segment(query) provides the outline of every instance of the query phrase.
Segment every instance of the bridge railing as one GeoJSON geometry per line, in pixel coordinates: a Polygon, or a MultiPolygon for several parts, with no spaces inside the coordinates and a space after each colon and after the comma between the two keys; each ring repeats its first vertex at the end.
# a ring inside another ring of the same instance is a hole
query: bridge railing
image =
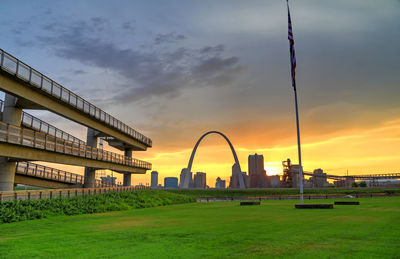
{"type": "MultiPolygon", "coordinates": [[[[78,142],[82,144],[85,144],[85,142],[79,139],[64,131],[59,129],[32,115],[23,111],[22,116],[21,123],[26,127],[34,130],[39,131],[61,138],[74,142],[78,142]]],[[[3,110],[4,106],[4,101],[0,99],[0,111],[5,111],[3,110]]]]}
{"type": "Polygon", "coordinates": [[[9,74],[17,77],[26,82],[31,86],[36,88],[69,105],[92,117],[132,137],[142,143],[150,147],[152,146],[152,140],[123,123],[101,109],[95,106],[59,84],[44,75],[6,52],[0,49],[0,68],[9,74]]]}
{"type": "Polygon", "coordinates": [[[76,156],[119,164],[151,170],[151,163],[150,163],[137,159],[118,154],[93,147],[70,141],[63,139],[57,138],[51,135],[31,130],[8,124],[9,123],[0,122],[0,141],[15,144],[61,153],[76,156]]]}
{"type": "Polygon", "coordinates": [[[75,137],[66,132],[59,129],[47,123],[32,115],[25,112],[23,112],[22,115],[22,124],[27,127],[48,134],[52,135],[58,138],[64,139],[73,142],[77,142],[81,144],[85,145],[86,143],[78,138],[75,137]]]}
{"type": "Polygon", "coordinates": [[[33,163],[27,162],[17,162],[16,173],[25,175],[57,181],[62,182],[74,184],[84,184],[84,177],[81,175],[49,167],[33,163]]]}
{"type": "MultiPolygon", "coordinates": [[[[28,162],[17,162],[16,169],[16,173],[29,176],[46,179],[73,184],[80,185],[84,185],[84,176],[77,174],[58,169],[45,166],[34,163],[28,162]]],[[[117,184],[113,184],[109,182],[98,179],[95,179],[95,187],[118,187],[122,185],[117,184]]]]}

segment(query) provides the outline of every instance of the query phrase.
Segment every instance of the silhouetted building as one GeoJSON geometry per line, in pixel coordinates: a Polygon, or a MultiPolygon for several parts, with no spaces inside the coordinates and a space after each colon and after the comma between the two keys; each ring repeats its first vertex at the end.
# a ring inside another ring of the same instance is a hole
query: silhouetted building
{"type": "Polygon", "coordinates": [[[242,174],[245,182],[245,186],[249,186],[247,184],[247,177],[246,172],[240,172],[239,165],[238,166],[235,162],[232,167],[232,175],[230,178],[229,188],[240,188],[239,179],[238,175],[241,174],[242,174]]]}
{"type": "Polygon", "coordinates": [[[351,188],[353,184],[356,181],[352,178],[347,178],[343,180],[342,179],[336,180],[334,182],[335,187],[340,187],[351,188]]]}
{"type": "Polygon", "coordinates": [[[315,188],[320,188],[329,186],[329,184],[327,180],[327,174],[322,172],[324,171],[321,169],[315,169],[313,173],[313,175],[310,179],[312,183],[312,187],[315,188]]]}
{"type": "Polygon", "coordinates": [[[108,175],[105,177],[100,177],[101,180],[106,183],[113,186],[116,185],[116,177],[112,177],[108,175]]]}
{"type": "Polygon", "coordinates": [[[178,188],[178,178],[176,177],[168,177],[164,178],[164,188],[178,188]]]}
{"type": "Polygon", "coordinates": [[[204,188],[202,189],[206,188],[206,173],[201,172],[197,172],[194,176],[194,188],[204,188]]]}
{"type": "Polygon", "coordinates": [[[152,171],[151,174],[151,188],[157,188],[158,186],[158,172],[156,171],[152,171]]]}
{"type": "Polygon", "coordinates": [[[216,180],[215,188],[219,188],[222,189],[226,188],[226,181],[221,179],[219,176],[216,180]]]}
{"type": "Polygon", "coordinates": [[[181,171],[180,177],[179,188],[186,188],[182,185],[184,185],[185,179],[185,178],[189,178],[189,184],[188,188],[193,188],[194,186],[192,175],[192,172],[187,172],[187,168],[183,168],[181,171]]]}
{"type": "Polygon", "coordinates": [[[280,180],[280,176],[278,175],[274,175],[272,176],[266,176],[266,182],[267,188],[280,188],[281,186],[280,180]]]}
{"type": "Polygon", "coordinates": [[[249,188],[263,188],[267,187],[267,183],[266,172],[264,169],[264,160],[263,155],[259,155],[255,154],[256,155],[249,155],[248,160],[248,169],[250,181],[249,180],[249,185],[246,186],[249,188]]]}

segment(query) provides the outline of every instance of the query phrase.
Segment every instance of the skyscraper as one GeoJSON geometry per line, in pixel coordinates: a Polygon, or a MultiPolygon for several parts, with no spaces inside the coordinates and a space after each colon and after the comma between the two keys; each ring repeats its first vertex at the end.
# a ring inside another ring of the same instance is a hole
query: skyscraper
{"type": "Polygon", "coordinates": [[[256,155],[249,155],[248,160],[248,169],[250,180],[249,187],[252,188],[265,188],[266,186],[266,173],[264,169],[264,160],[263,155],[259,155],[255,154],[256,155]]]}
{"type": "Polygon", "coordinates": [[[229,188],[240,188],[239,179],[239,174],[242,174],[243,177],[245,182],[246,188],[249,186],[247,182],[248,182],[248,177],[246,174],[246,172],[241,172],[240,169],[239,165],[235,163],[232,167],[232,175],[230,178],[229,188]]]}
{"type": "Polygon", "coordinates": [[[183,168],[181,171],[180,177],[179,188],[192,188],[194,187],[192,175],[192,172],[187,172],[187,168],[183,168]],[[185,178],[188,177],[189,179],[189,186],[183,186],[184,184],[185,178]]]}
{"type": "Polygon", "coordinates": [[[206,188],[206,173],[201,172],[197,172],[194,176],[194,187],[197,188],[202,188],[202,189],[206,188]]]}
{"type": "Polygon", "coordinates": [[[157,188],[158,186],[158,172],[156,171],[152,171],[151,174],[151,188],[157,188]]]}

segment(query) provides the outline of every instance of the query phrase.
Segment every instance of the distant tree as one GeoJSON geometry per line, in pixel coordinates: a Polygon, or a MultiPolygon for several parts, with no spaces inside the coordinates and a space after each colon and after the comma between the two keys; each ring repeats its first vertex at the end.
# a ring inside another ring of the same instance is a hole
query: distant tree
{"type": "Polygon", "coordinates": [[[362,187],[367,187],[367,183],[364,181],[362,182],[360,182],[359,186],[362,187]]]}
{"type": "Polygon", "coordinates": [[[359,187],[358,183],[354,182],[352,183],[352,187],[359,187]]]}

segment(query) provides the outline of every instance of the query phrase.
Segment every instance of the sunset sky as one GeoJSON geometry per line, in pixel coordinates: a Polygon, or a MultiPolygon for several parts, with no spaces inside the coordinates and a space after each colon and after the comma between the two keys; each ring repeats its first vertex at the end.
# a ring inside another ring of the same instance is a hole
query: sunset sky
{"type": "MultiPolygon", "coordinates": [[[[293,93],[290,83],[290,72],[286,2],[282,0],[244,1],[239,0],[165,1],[4,1],[0,3],[1,48],[153,139],[153,147],[146,152],[134,152],[135,157],[151,162],[160,175],[159,181],[168,176],[179,176],[181,169],[187,166],[191,151],[198,138],[209,130],[219,130],[229,137],[237,151],[243,171],[247,171],[247,158],[249,154],[263,154],[268,175],[282,172],[281,161],[290,158],[297,164],[296,130],[293,93]]],[[[400,0],[377,1],[373,0],[303,0],[290,2],[297,61],[297,78],[304,170],[309,171],[319,168],[330,174],[390,173],[400,171],[400,0]]],[[[217,176],[228,181],[234,161],[228,146],[221,137],[209,135],[199,147],[192,171],[207,172],[207,185],[214,186],[217,176]]],[[[49,113],[36,111],[31,113],[85,140],[86,128],[49,113]]],[[[133,177],[133,184],[150,182],[150,173],[133,177]]],[[[70,171],[83,172],[82,168],[67,167],[70,171]]]]}

